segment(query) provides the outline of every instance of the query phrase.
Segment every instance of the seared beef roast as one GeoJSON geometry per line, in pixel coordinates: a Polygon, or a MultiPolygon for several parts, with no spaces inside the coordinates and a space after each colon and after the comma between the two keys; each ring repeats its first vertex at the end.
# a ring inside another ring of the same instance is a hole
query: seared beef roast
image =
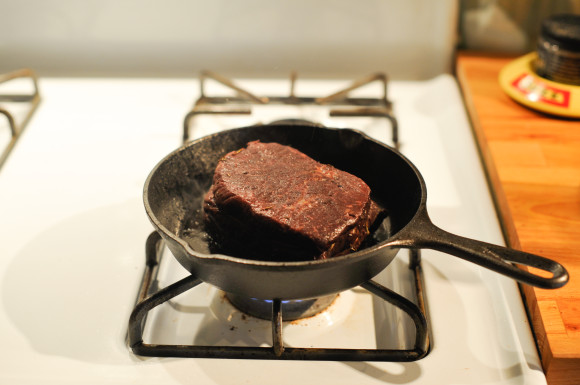
{"type": "Polygon", "coordinates": [[[245,258],[275,260],[304,260],[330,257],[347,253],[357,249],[369,233],[369,229],[381,210],[370,198],[370,189],[360,178],[328,165],[322,164],[293,148],[276,143],[254,142],[247,143],[247,147],[227,154],[219,161],[214,174],[213,184],[204,199],[204,219],[209,232],[226,253],[245,258]]]}

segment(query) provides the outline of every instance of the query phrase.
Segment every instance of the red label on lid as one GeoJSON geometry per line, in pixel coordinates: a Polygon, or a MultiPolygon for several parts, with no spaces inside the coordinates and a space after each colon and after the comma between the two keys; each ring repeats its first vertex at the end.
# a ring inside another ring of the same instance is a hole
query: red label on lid
{"type": "Polygon", "coordinates": [[[512,83],[512,86],[525,95],[528,100],[536,102],[545,103],[561,107],[568,108],[570,101],[570,92],[566,90],[560,89],[542,82],[540,79],[527,73],[524,73],[516,78],[512,83]]]}

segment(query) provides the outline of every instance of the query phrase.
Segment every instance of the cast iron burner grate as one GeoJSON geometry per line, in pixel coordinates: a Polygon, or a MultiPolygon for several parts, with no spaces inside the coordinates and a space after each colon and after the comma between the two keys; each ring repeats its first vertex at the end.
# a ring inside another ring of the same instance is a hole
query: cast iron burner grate
{"type": "Polygon", "coordinates": [[[420,250],[410,250],[410,259],[409,268],[412,269],[417,300],[417,305],[404,297],[371,280],[360,286],[390,304],[399,308],[411,318],[415,327],[415,339],[413,347],[409,349],[351,349],[329,348],[301,348],[284,346],[282,335],[283,317],[280,300],[272,300],[272,317],[271,322],[273,342],[271,347],[210,346],[202,345],[176,345],[148,344],[143,341],[143,333],[148,312],[154,308],[200,284],[201,280],[193,275],[188,276],[162,289],[155,291],[157,274],[163,250],[163,240],[157,232],[153,232],[148,238],[146,244],[146,266],[136,305],[131,315],[129,323],[129,345],[134,354],[142,356],[165,357],[242,359],[258,359],[340,361],[376,361],[407,362],[419,360],[428,354],[430,347],[428,326],[423,291],[423,284],[420,259],[420,250]]]}
{"type": "Polygon", "coordinates": [[[27,93],[0,93],[0,115],[4,115],[9,126],[10,130],[10,139],[0,154],[0,168],[3,165],[11,152],[37,107],[40,101],[37,78],[34,72],[28,69],[22,69],[15,71],[0,75],[0,84],[8,83],[15,80],[22,79],[29,80],[31,84],[31,91],[27,93]],[[14,113],[7,105],[16,105],[25,106],[26,110],[21,118],[14,113]]]}
{"type": "Polygon", "coordinates": [[[193,108],[187,113],[184,120],[183,135],[183,141],[187,142],[191,137],[191,122],[194,117],[202,115],[252,115],[252,105],[279,105],[302,106],[308,105],[323,106],[330,106],[329,116],[346,118],[353,117],[369,117],[385,119],[389,121],[392,129],[391,138],[394,148],[399,149],[398,123],[392,112],[392,104],[387,95],[388,77],[383,73],[376,73],[356,81],[346,88],[325,97],[295,96],[296,73],[292,73],[290,77],[290,88],[288,96],[267,96],[259,97],[248,91],[241,88],[231,80],[215,73],[208,71],[202,71],[200,78],[200,96],[195,103],[193,108]],[[207,79],[211,79],[236,92],[237,96],[222,97],[218,96],[207,96],[205,90],[205,83],[207,79]],[[382,91],[382,97],[348,97],[351,92],[374,82],[380,82],[382,91]]]}

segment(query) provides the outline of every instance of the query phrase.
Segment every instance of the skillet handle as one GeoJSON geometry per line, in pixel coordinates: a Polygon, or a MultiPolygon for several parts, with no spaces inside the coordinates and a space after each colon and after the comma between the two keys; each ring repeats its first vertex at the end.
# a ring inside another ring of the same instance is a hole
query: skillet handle
{"type": "Polygon", "coordinates": [[[563,286],[568,282],[569,276],[567,271],[562,265],[555,261],[529,253],[464,237],[450,233],[434,225],[425,211],[411,222],[411,224],[401,231],[402,237],[396,236],[394,246],[405,248],[423,248],[435,250],[450,254],[512,278],[523,283],[545,289],[555,289],[563,286]],[[511,263],[525,265],[551,273],[551,278],[537,275],[519,268],[511,263]]]}

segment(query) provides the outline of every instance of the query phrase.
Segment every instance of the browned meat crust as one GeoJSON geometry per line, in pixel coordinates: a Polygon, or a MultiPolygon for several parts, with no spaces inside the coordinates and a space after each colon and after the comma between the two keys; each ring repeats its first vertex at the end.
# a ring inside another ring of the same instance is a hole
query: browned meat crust
{"type": "Polygon", "coordinates": [[[214,176],[213,184],[204,200],[204,219],[210,233],[227,252],[244,258],[276,260],[299,260],[325,258],[347,253],[358,248],[369,232],[369,228],[381,210],[370,198],[370,189],[360,178],[327,165],[319,163],[293,148],[276,143],[264,143],[256,141],[248,143],[246,148],[226,154],[218,163],[214,176]]]}

